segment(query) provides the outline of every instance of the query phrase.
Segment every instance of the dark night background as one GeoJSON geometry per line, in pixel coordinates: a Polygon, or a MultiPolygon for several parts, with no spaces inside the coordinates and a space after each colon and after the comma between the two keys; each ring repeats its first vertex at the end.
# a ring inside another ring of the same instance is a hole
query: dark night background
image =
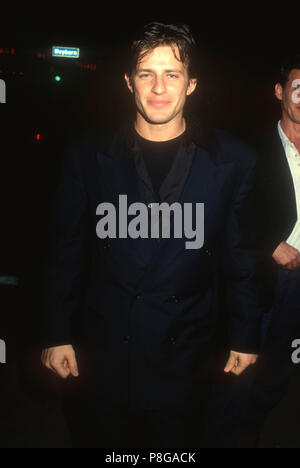
{"type": "MultiPolygon", "coordinates": [[[[111,12],[99,2],[98,6],[72,4],[69,9],[50,4],[8,12],[1,10],[0,53],[0,78],[6,81],[8,103],[0,105],[0,196],[1,212],[0,247],[0,276],[18,277],[18,286],[0,286],[0,338],[5,340],[7,345],[7,365],[0,364],[0,447],[70,447],[70,441],[57,396],[57,382],[39,364],[38,330],[40,313],[39,283],[43,258],[50,200],[61,156],[69,132],[77,132],[87,128],[105,127],[109,129],[117,126],[132,108],[130,97],[123,79],[123,48],[135,27],[151,21],[188,23],[200,47],[199,57],[201,76],[197,92],[188,106],[202,118],[210,118],[215,126],[226,129],[250,142],[280,118],[280,105],[276,102],[273,91],[278,69],[284,56],[300,48],[295,10],[263,13],[259,7],[245,5],[238,10],[215,4],[209,10],[199,3],[174,6],[167,14],[163,14],[157,4],[144,4],[142,13],[136,4],[111,7],[111,12]],[[79,60],[55,58],[50,57],[52,45],[79,47],[81,54],[79,60]],[[54,80],[57,75],[61,77],[60,83],[54,80]]],[[[299,370],[292,383],[289,395],[272,414],[266,424],[261,446],[300,447],[300,431],[296,424],[299,407],[297,396],[300,385],[299,370]]]]}

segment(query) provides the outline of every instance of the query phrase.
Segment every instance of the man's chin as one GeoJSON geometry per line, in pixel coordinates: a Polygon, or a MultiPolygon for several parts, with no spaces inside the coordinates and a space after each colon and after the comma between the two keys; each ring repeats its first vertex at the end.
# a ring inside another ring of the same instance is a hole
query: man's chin
{"type": "Polygon", "coordinates": [[[161,116],[145,115],[144,117],[147,122],[154,125],[161,125],[169,123],[172,119],[174,117],[170,116],[161,116]]]}

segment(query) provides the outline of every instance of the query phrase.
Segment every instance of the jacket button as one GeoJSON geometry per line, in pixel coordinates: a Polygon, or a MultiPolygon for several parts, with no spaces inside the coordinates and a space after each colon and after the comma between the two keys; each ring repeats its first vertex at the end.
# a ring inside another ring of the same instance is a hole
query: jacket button
{"type": "Polygon", "coordinates": [[[109,248],[111,244],[109,243],[111,242],[106,242],[103,247],[105,249],[109,248]]]}
{"type": "Polygon", "coordinates": [[[176,340],[175,337],[170,337],[171,344],[175,345],[176,344],[176,340]]]}
{"type": "Polygon", "coordinates": [[[124,342],[127,343],[129,342],[131,337],[128,335],[124,337],[124,342]]]}
{"type": "Polygon", "coordinates": [[[137,300],[141,298],[141,294],[140,296],[139,294],[135,296],[136,300],[137,300]]]}
{"type": "Polygon", "coordinates": [[[212,256],[212,251],[208,249],[204,252],[209,256],[212,256]]]}

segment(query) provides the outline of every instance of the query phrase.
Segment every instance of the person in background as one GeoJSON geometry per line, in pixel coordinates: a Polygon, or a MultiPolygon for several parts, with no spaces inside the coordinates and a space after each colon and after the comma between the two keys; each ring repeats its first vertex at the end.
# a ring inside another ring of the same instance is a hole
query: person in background
{"type": "Polygon", "coordinates": [[[260,358],[257,366],[233,386],[219,390],[219,394],[212,399],[214,421],[219,417],[223,422],[219,427],[215,426],[210,435],[211,445],[227,447],[258,447],[263,426],[272,409],[278,405],[286,393],[298,360],[292,358],[300,336],[300,88],[300,53],[288,58],[282,66],[280,75],[275,85],[275,95],[281,106],[281,119],[275,123],[269,133],[258,138],[257,143],[261,162],[257,195],[260,208],[259,213],[260,223],[264,225],[264,243],[269,273],[266,286],[268,310],[263,316],[261,327],[260,358]]]}

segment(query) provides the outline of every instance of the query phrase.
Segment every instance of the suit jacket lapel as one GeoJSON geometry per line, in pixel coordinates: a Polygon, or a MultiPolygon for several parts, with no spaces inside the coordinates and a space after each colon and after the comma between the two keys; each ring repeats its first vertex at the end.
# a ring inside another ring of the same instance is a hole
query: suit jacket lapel
{"type": "MultiPolygon", "coordinates": [[[[192,143],[185,151],[186,157],[190,158],[190,164],[182,182],[170,192],[167,198],[168,203],[180,202],[182,209],[182,213],[184,217],[184,203],[191,203],[193,206],[193,221],[195,216],[195,212],[194,208],[196,203],[204,203],[205,217],[204,229],[206,229],[211,223],[211,219],[218,215],[215,211],[216,204],[215,202],[217,195],[217,170],[213,156],[203,148],[198,148],[192,143]]],[[[165,238],[161,239],[159,246],[153,256],[152,261],[153,269],[157,263],[162,263],[166,264],[171,262],[181,253],[186,249],[185,242],[191,240],[184,236],[184,229],[182,238],[173,238],[174,226],[171,222],[171,239],[165,238]]]]}
{"type": "MultiPolygon", "coordinates": [[[[100,178],[100,188],[102,195],[102,201],[111,203],[116,207],[118,213],[119,199],[120,195],[127,195],[127,206],[137,202],[142,203],[147,207],[147,201],[143,183],[138,174],[135,162],[135,154],[124,145],[123,137],[117,136],[112,143],[108,151],[104,153],[102,151],[97,154],[98,163],[100,178]]],[[[128,253],[132,258],[136,258],[137,263],[142,267],[150,263],[153,251],[156,248],[155,239],[145,239],[141,238],[133,239],[128,236],[126,239],[118,239],[123,248],[127,249],[128,253]]]]}
{"type": "Polygon", "coordinates": [[[265,190],[271,192],[267,194],[269,201],[268,205],[273,219],[278,220],[281,226],[281,236],[288,236],[293,228],[297,220],[297,212],[296,199],[293,179],[285,152],[276,127],[276,131],[270,139],[271,145],[266,151],[267,158],[266,161],[267,166],[264,169],[267,179],[265,190]]]}
{"type": "Polygon", "coordinates": [[[284,148],[281,141],[278,136],[280,146],[279,147],[278,155],[281,169],[280,171],[283,184],[285,188],[283,195],[285,199],[287,207],[289,212],[294,214],[294,217],[296,221],[297,212],[296,199],[293,179],[292,175],[285,152],[284,148]]]}
{"type": "MultiPolygon", "coordinates": [[[[161,188],[162,200],[169,204],[180,202],[183,210],[184,203],[207,202],[214,196],[213,186],[215,182],[215,166],[212,156],[207,150],[198,148],[191,142],[180,148],[176,161],[161,188]]],[[[137,154],[121,143],[122,139],[116,138],[108,151],[98,153],[98,162],[100,178],[100,186],[103,201],[112,202],[117,208],[119,203],[119,195],[126,194],[128,207],[131,203],[140,202],[147,205],[148,201],[143,182],[139,175],[136,164],[137,154]]],[[[127,238],[119,241],[125,242],[129,255],[134,255],[140,265],[146,266],[150,269],[157,261],[161,261],[163,256],[168,255],[168,261],[185,248],[186,238],[173,238],[174,227],[171,221],[171,238],[162,238],[158,243],[156,239],[150,237],[146,239],[139,238],[135,239],[127,238]]],[[[149,225],[149,237],[150,235],[150,223],[149,225]]]]}

